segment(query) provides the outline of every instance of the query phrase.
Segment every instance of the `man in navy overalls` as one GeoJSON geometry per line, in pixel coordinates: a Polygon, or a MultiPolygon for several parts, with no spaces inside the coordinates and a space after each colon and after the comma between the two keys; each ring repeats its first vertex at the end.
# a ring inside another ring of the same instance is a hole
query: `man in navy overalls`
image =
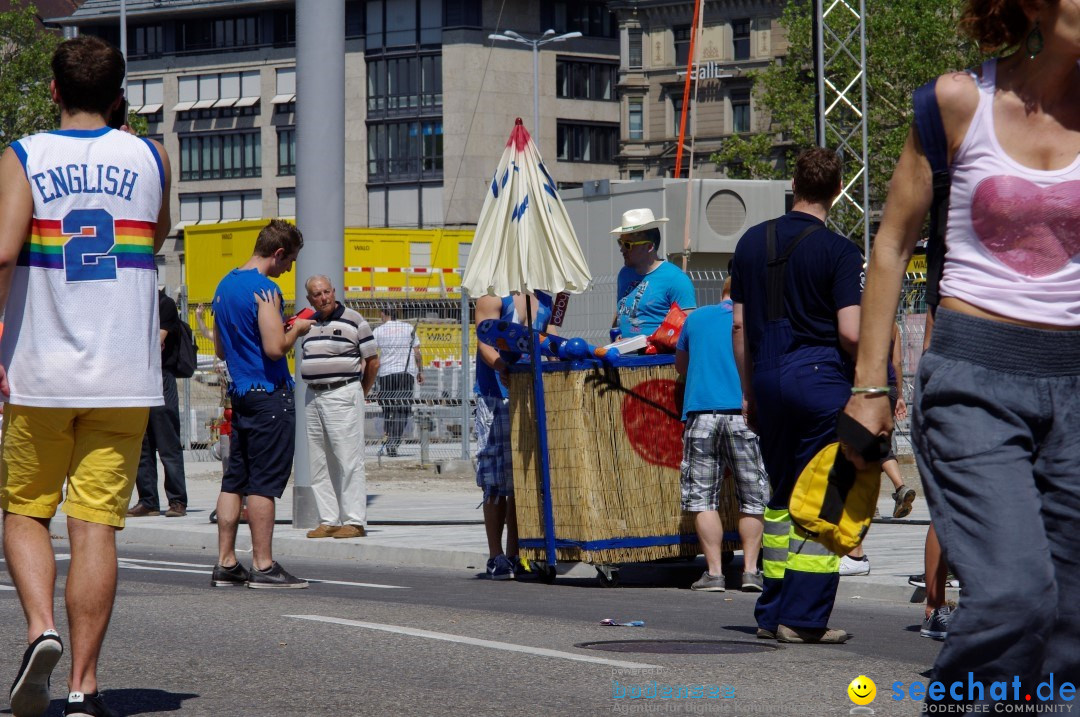
{"type": "Polygon", "coordinates": [[[824,221],[841,188],[840,161],[834,152],[816,147],[799,155],[793,179],[794,201],[791,213],[749,229],[738,242],[732,265],[734,312],[733,341],[743,386],[744,406],[750,426],[758,433],[773,496],[766,508],[763,547],[764,590],[755,609],[759,638],[775,638],[782,642],[841,643],[851,637],[843,630],[827,629],[838,583],[839,558],[792,526],[788,512],[789,499],[799,474],[817,452],[836,439],[836,416],[849,399],[857,340],[863,271],[861,253],[852,242],[826,228],[824,221]]]}

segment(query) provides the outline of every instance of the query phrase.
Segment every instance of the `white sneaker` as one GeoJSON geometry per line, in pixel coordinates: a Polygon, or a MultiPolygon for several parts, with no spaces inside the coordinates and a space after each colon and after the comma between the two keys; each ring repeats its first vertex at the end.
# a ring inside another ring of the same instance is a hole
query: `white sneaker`
{"type": "Polygon", "coordinates": [[[841,559],[839,569],[839,575],[844,576],[853,576],[868,575],[870,572],[870,562],[868,558],[864,556],[863,560],[856,560],[844,555],[841,559]]]}

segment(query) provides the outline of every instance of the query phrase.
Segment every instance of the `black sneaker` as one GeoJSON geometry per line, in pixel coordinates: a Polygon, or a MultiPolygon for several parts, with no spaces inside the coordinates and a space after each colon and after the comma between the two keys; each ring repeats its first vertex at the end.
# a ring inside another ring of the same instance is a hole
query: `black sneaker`
{"type": "Polygon", "coordinates": [[[293,576],[283,568],[275,560],[267,570],[263,571],[253,568],[250,572],[247,582],[247,587],[255,589],[300,589],[309,587],[308,581],[293,576]]]}
{"type": "Polygon", "coordinates": [[[212,580],[212,586],[217,587],[235,587],[244,586],[247,582],[249,578],[249,573],[239,562],[233,566],[226,568],[217,563],[213,569],[212,580]]]}
{"type": "Polygon", "coordinates": [[[106,706],[101,691],[94,694],[86,694],[79,692],[70,692],[64,712],[65,717],[117,717],[115,713],[106,706]]]}
{"type": "Polygon", "coordinates": [[[51,674],[63,653],[63,645],[56,630],[47,630],[26,648],[16,679],[11,686],[10,699],[12,714],[16,717],[38,717],[46,712],[50,703],[49,687],[51,674]]]}

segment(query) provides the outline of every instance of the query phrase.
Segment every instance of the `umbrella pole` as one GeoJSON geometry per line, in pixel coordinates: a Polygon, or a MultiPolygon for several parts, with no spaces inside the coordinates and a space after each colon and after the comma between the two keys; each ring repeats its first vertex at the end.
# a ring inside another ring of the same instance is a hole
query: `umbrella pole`
{"type": "Polygon", "coordinates": [[[538,447],[541,475],[541,485],[545,548],[548,568],[553,571],[557,563],[550,475],[546,410],[542,376],[539,333],[533,327],[531,295],[526,294],[526,312],[530,335],[530,352],[533,371],[533,385],[535,412],[537,423],[538,447]]]}

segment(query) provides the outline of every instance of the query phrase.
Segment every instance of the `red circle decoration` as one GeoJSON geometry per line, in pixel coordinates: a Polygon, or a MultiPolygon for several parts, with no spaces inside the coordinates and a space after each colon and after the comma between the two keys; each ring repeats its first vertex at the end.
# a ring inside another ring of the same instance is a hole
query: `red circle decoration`
{"type": "Polygon", "coordinates": [[[684,425],[677,419],[674,398],[675,382],[669,379],[652,379],[638,384],[624,397],[621,410],[625,430],[630,443],[636,453],[649,463],[676,469],[680,467],[683,450],[682,434],[684,425]]]}

